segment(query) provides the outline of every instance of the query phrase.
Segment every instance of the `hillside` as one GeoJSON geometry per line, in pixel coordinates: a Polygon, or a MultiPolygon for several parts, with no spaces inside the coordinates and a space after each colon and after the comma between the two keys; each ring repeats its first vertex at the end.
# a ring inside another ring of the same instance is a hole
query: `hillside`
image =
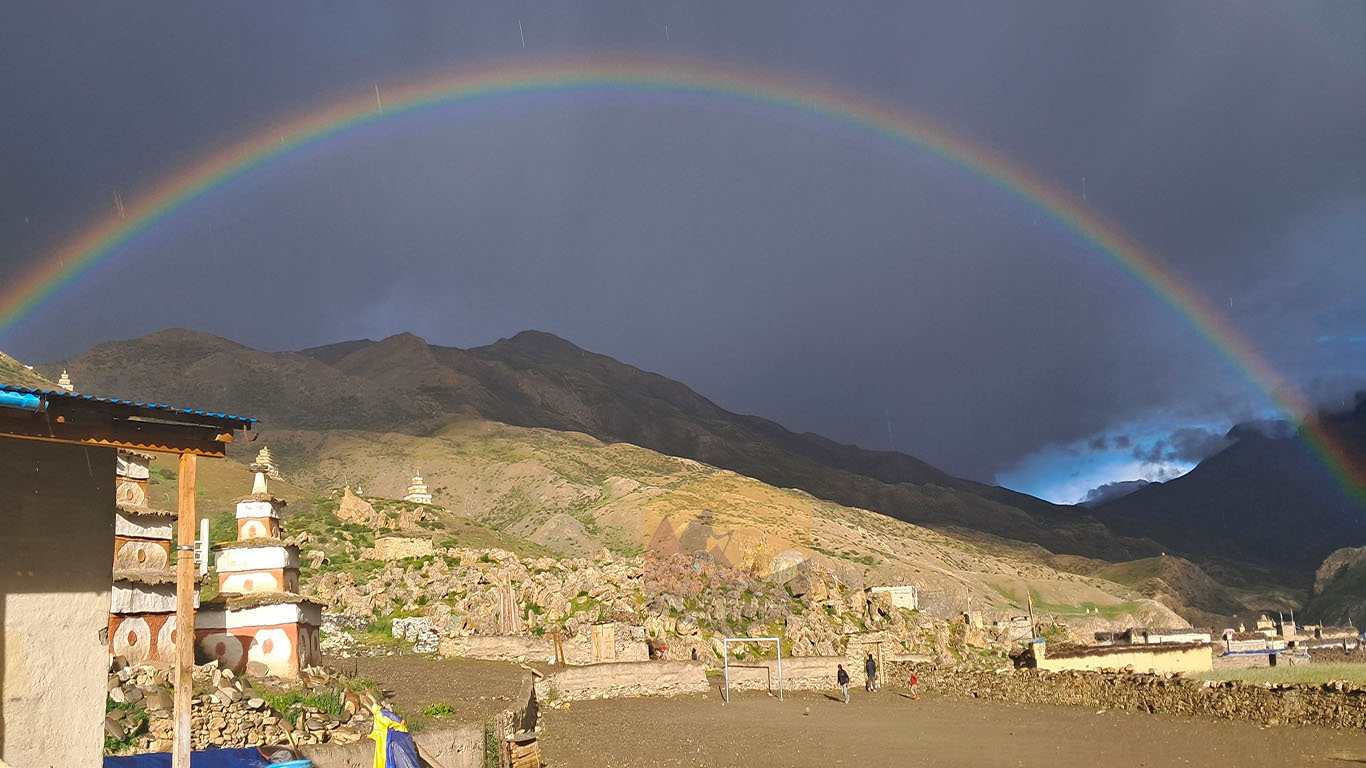
{"type": "Polygon", "coordinates": [[[1313,590],[1313,596],[1303,612],[1304,620],[1330,625],[1343,625],[1366,626],[1366,547],[1350,547],[1337,550],[1328,557],[1317,570],[1313,590]]]}
{"type": "Polygon", "coordinates": [[[204,403],[261,417],[274,428],[345,429],[430,435],[454,420],[476,418],[519,426],[581,432],[607,442],[626,442],[735,471],[779,487],[794,487],[839,504],[876,510],[903,520],[946,530],[970,530],[1042,545],[1052,551],[1116,560],[1155,555],[1162,549],[1140,535],[1117,537],[1083,508],[1056,506],[1022,494],[954,478],[911,456],[839,444],[816,435],[793,433],[768,420],[728,412],[682,384],[582,349],[550,334],[529,331],[484,347],[464,349],[431,345],[408,333],[378,341],[353,341],[295,352],[264,353],[211,335],[171,329],[133,340],[102,344],[76,358],[50,367],[66,366],[83,389],[174,402],[204,403]]]}
{"type": "Polygon", "coordinates": [[[4,353],[0,351],[0,383],[44,389],[55,389],[55,383],[47,379],[37,372],[4,353]]]}
{"type": "MultiPolygon", "coordinates": [[[[1095,515],[1119,533],[1148,536],[1171,544],[1171,551],[1202,562],[1240,561],[1243,571],[1250,562],[1307,589],[1315,569],[1332,552],[1343,546],[1366,544],[1366,506],[1344,490],[1344,485],[1299,436],[1274,437],[1252,428],[1236,428],[1230,433],[1233,443],[1180,478],[1151,485],[1095,507],[1095,515]]],[[[1352,412],[1323,417],[1323,426],[1332,432],[1360,473],[1366,466],[1366,403],[1363,399],[1352,412]]]]}
{"type": "MultiPolygon", "coordinates": [[[[1097,629],[1147,623],[1182,623],[1176,614],[1132,589],[1103,579],[1063,572],[1036,561],[1027,550],[987,546],[861,510],[821,501],[801,491],[776,488],[729,471],[626,444],[607,444],[580,433],[516,427],[480,420],[464,420],[426,436],[341,430],[270,432],[271,448],[284,468],[286,481],[271,481],[271,491],[287,498],[286,527],[304,548],[304,583],[349,612],[414,610],[426,605],[413,579],[429,578],[430,557],[387,562],[370,550],[385,536],[404,542],[424,539],[448,557],[491,547],[525,558],[601,561],[604,549],[619,559],[698,557],[747,584],[787,578],[799,566],[813,566],[844,584],[913,583],[921,587],[923,605],[931,615],[954,615],[968,604],[994,615],[1016,615],[1031,598],[1041,619],[1065,622],[1079,638],[1097,629]],[[392,500],[403,493],[412,466],[420,467],[442,505],[423,507],[392,500]],[[378,590],[371,578],[382,571],[397,582],[378,590]],[[364,501],[338,490],[346,485],[364,487],[364,501]],[[359,524],[355,508],[368,509],[373,521],[359,524]]],[[[256,446],[235,446],[228,461],[202,463],[199,506],[212,524],[215,541],[232,537],[232,504],[251,483],[246,465],[256,446]]],[[[152,503],[169,501],[175,490],[175,468],[153,466],[152,503]]]]}

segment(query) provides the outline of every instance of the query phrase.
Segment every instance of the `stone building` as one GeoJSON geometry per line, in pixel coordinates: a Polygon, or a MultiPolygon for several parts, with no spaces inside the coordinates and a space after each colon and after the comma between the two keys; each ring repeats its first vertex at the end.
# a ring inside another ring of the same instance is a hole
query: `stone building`
{"type": "Polygon", "coordinates": [[[321,606],[299,595],[299,547],[283,541],[279,513],[286,503],[269,492],[267,476],[274,465],[260,461],[250,466],[254,474],[252,493],[238,501],[236,509],[237,541],[217,548],[216,568],[220,595],[202,606],[195,624],[197,655],[202,661],[214,660],[236,672],[296,678],[303,667],[319,664],[321,656],[318,633],[321,622],[321,606]]]}
{"type": "Polygon", "coordinates": [[[1116,645],[1067,648],[1050,651],[1041,637],[1031,643],[1031,662],[1036,668],[1051,671],[1076,671],[1129,670],[1154,674],[1210,672],[1213,666],[1212,646],[1207,643],[1159,643],[1139,645],[1116,645]]]}
{"type": "MultiPolygon", "coordinates": [[[[87,396],[59,389],[49,391],[0,384],[0,571],[0,762],[16,766],[95,766],[101,762],[110,643],[106,637],[111,618],[111,596],[118,588],[111,585],[111,546],[116,534],[116,466],[118,449],[176,454],[187,471],[181,474],[181,499],[188,499],[188,520],[193,528],[194,468],[197,457],[222,457],[236,430],[249,429],[255,420],[223,414],[87,396]]],[[[187,669],[175,678],[182,693],[190,686],[187,669]]],[[[192,583],[193,565],[186,557],[180,573],[192,583]]],[[[190,715],[184,710],[186,746],[190,715]]],[[[176,708],[188,706],[188,695],[176,708]]]]}
{"type": "Polygon", "coordinates": [[[885,595],[893,607],[914,610],[919,610],[919,591],[917,587],[912,585],[886,585],[868,587],[869,596],[885,595]]]}

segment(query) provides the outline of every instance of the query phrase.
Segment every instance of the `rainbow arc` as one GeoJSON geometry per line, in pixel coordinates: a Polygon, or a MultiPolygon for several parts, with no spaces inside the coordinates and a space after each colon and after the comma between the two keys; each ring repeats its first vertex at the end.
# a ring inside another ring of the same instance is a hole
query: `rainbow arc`
{"type": "Polygon", "coordinates": [[[396,87],[384,86],[381,105],[379,85],[218,149],[165,178],[132,199],[121,198],[117,210],[70,239],[0,291],[0,333],[4,333],[60,289],[201,194],[300,148],[337,137],[359,126],[442,105],[508,95],[617,90],[700,95],[794,111],[857,126],[871,134],[933,154],[1041,210],[1144,285],[1180,315],[1288,415],[1303,424],[1302,434],[1350,493],[1366,500],[1366,469],[1356,464],[1339,440],[1320,425],[1310,404],[1215,307],[1123,232],[1079,200],[993,150],[956,135],[927,118],[904,109],[822,85],[761,72],[686,60],[620,56],[510,62],[445,74],[396,87]]]}

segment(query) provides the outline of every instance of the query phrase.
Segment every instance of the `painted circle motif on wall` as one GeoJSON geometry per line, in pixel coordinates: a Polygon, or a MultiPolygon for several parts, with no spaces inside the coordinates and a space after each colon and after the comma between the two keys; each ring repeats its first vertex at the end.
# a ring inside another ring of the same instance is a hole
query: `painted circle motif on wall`
{"type": "Polygon", "coordinates": [[[210,633],[200,638],[199,644],[202,655],[207,658],[219,660],[220,665],[238,671],[243,667],[244,656],[241,639],[229,633],[210,633]]]}
{"type": "Polygon", "coordinates": [[[248,519],[243,521],[239,531],[239,538],[243,539],[266,538],[271,538],[271,533],[269,525],[261,520],[255,519],[248,519]]]}
{"type": "Polygon", "coordinates": [[[139,483],[125,481],[120,481],[116,490],[116,503],[124,505],[129,505],[141,507],[146,505],[146,493],[139,483]]]}
{"type": "Polygon", "coordinates": [[[123,657],[131,663],[144,663],[149,660],[151,649],[151,631],[146,621],[138,617],[129,617],[123,619],[117,626],[114,632],[112,646],[114,655],[123,657]]]}
{"type": "Polygon", "coordinates": [[[251,661],[258,661],[264,664],[274,672],[284,671],[289,667],[294,654],[293,644],[290,637],[283,629],[275,628],[260,629],[255,636],[251,656],[251,661]]]}
{"type": "Polygon", "coordinates": [[[168,559],[166,551],[159,543],[143,541],[125,541],[119,547],[114,559],[114,569],[151,569],[158,570],[168,567],[168,559]]]}
{"type": "Polygon", "coordinates": [[[281,588],[274,574],[263,572],[250,572],[252,573],[230,574],[224,577],[220,587],[221,591],[245,594],[260,592],[280,591],[281,588]]]}
{"type": "Polygon", "coordinates": [[[176,650],[175,646],[176,624],[176,617],[172,615],[167,617],[158,632],[156,646],[156,657],[163,661],[174,661],[176,650]]]}

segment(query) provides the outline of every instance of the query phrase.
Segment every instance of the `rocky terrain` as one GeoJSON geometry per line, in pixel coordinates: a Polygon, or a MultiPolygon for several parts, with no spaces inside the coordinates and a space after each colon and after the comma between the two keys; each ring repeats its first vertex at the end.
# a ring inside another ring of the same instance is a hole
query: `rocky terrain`
{"type": "Polygon", "coordinates": [[[1329,625],[1343,625],[1366,626],[1366,547],[1351,547],[1336,550],[1326,558],[1317,571],[1311,600],[1304,610],[1306,619],[1329,625]]]}

